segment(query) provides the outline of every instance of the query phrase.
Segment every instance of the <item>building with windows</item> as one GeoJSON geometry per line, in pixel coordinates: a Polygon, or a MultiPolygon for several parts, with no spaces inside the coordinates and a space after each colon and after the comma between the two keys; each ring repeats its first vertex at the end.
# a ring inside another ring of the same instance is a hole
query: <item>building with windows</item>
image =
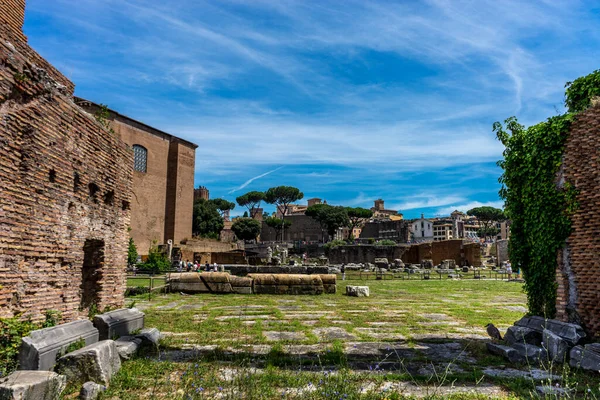
{"type": "Polygon", "coordinates": [[[92,115],[102,115],[119,138],[133,149],[134,166],[133,181],[133,193],[131,205],[131,234],[140,255],[146,255],[152,243],[163,244],[170,240],[177,245],[181,240],[192,237],[192,215],[194,195],[194,182],[195,152],[197,145],[140,122],[87,100],[75,96],[75,103],[92,115]]]}
{"type": "Polygon", "coordinates": [[[421,218],[410,221],[410,240],[416,242],[420,242],[431,241],[434,239],[433,228],[433,221],[429,219],[425,219],[423,214],[421,214],[421,218]]]}
{"type": "Polygon", "coordinates": [[[454,235],[454,221],[451,219],[439,219],[433,222],[433,240],[436,241],[450,240],[456,238],[454,235]]]}

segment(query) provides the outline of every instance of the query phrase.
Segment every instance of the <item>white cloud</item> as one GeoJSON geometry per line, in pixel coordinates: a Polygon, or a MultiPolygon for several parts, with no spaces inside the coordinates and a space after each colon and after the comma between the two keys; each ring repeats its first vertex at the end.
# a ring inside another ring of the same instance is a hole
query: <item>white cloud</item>
{"type": "Polygon", "coordinates": [[[437,209],[435,213],[436,216],[446,216],[456,210],[464,212],[476,207],[487,206],[503,209],[504,203],[503,201],[494,201],[486,202],[472,201],[467,203],[454,205],[437,209]]]}
{"type": "Polygon", "coordinates": [[[230,191],[229,194],[231,194],[246,187],[251,183],[256,180],[264,177],[279,170],[283,168],[284,167],[280,167],[278,168],[277,168],[267,172],[251,178],[244,182],[243,184],[236,188],[230,191]]]}

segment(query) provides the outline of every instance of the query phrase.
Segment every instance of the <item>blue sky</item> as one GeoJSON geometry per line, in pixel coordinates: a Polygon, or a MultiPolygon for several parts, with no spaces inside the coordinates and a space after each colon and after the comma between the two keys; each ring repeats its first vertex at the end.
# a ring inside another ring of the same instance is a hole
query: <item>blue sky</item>
{"type": "Polygon", "coordinates": [[[407,217],[444,215],[456,208],[464,210],[480,205],[502,206],[497,193],[500,170],[494,165],[503,153],[491,130],[492,122],[516,115],[523,124],[531,124],[563,111],[564,83],[600,68],[600,8],[595,1],[560,0],[518,1],[489,0],[363,1],[216,0],[212,1],[182,0],[28,0],[24,30],[32,46],[76,83],[76,94],[198,144],[195,183],[209,187],[212,196],[232,199],[248,190],[262,190],[279,185],[299,186],[306,198],[319,197],[336,204],[371,207],[374,199],[384,198],[387,208],[399,209],[407,217]]]}

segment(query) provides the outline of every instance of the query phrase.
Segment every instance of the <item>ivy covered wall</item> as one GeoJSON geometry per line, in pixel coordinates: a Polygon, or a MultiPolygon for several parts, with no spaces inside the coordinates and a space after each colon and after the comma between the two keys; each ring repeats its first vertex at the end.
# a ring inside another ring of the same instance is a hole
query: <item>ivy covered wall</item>
{"type": "MultiPolygon", "coordinates": [[[[493,128],[498,138],[505,145],[504,158],[498,163],[503,169],[500,195],[505,201],[505,210],[512,222],[509,246],[512,264],[522,267],[530,314],[581,322],[591,331],[599,330],[600,309],[588,310],[583,299],[595,298],[600,288],[600,238],[600,208],[600,197],[592,197],[597,201],[589,201],[590,192],[600,186],[600,107],[596,106],[594,98],[600,95],[600,70],[566,84],[565,104],[568,110],[565,114],[552,117],[526,129],[513,116],[502,123],[495,123],[493,128]],[[591,222],[591,217],[598,220],[598,226],[591,222]],[[595,250],[588,248],[593,243],[595,250]]],[[[594,304],[600,304],[600,299],[595,299],[594,304]]]]}

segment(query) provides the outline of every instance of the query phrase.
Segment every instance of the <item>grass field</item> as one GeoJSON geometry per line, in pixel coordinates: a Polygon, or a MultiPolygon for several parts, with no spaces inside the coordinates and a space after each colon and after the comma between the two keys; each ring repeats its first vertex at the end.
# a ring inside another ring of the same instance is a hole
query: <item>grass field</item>
{"type": "MultiPolygon", "coordinates": [[[[353,298],[342,295],[346,284],[362,284],[358,281],[338,282],[338,294],[317,296],[227,295],[184,295],[177,293],[156,295],[150,302],[145,295],[127,299],[146,312],[146,326],[158,328],[165,336],[159,351],[125,362],[103,398],[120,399],[156,398],[197,399],[225,398],[230,399],[391,399],[408,397],[445,398],[511,398],[528,397],[540,383],[527,378],[509,379],[486,376],[483,372],[486,368],[503,370],[505,361],[486,352],[485,324],[492,322],[503,331],[526,313],[526,300],[521,284],[497,280],[399,280],[379,281],[372,280],[361,283],[370,286],[371,296],[367,298],[353,298]]],[[[553,372],[570,378],[558,383],[576,382],[583,396],[597,395],[597,381],[592,377],[574,375],[559,369],[553,372]]]]}

